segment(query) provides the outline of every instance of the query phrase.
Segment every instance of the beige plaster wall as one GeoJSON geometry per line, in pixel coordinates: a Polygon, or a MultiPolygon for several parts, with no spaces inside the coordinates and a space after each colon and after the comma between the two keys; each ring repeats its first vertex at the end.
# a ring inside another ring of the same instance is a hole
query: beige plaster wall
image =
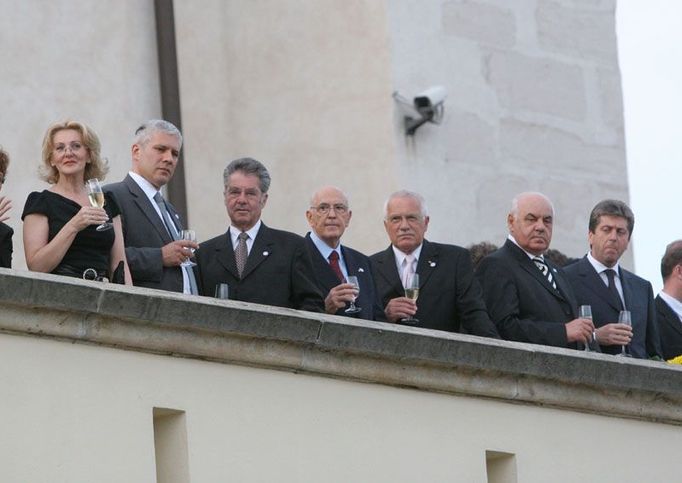
{"type": "Polygon", "coordinates": [[[373,0],[294,2],[218,0],[208,2],[175,2],[176,14],[183,125],[187,140],[185,148],[188,194],[191,200],[190,219],[202,240],[224,232],[228,222],[222,195],[222,171],[230,160],[248,155],[260,160],[270,169],[273,180],[269,200],[262,217],[267,224],[303,234],[309,229],[304,216],[312,191],[323,184],[336,184],[348,193],[355,215],[345,238],[346,243],[370,251],[383,247],[385,238],[381,224],[381,208],[386,189],[397,189],[399,173],[392,169],[395,150],[391,121],[392,107],[386,4],[382,1],[373,0]]]}
{"type": "Polygon", "coordinates": [[[676,481],[681,470],[677,454],[679,427],[462,397],[313,376],[132,352],[108,348],[4,334],[0,336],[0,353],[13,363],[0,365],[0,383],[5,389],[0,405],[0,467],[4,482],[155,482],[152,408],[157,407],[185,410],[190,481],[204,482],[309,481],[343,482],[352,481],[392,482],[441,481],[486,482],[485,450],[515,453],[518,481],[531,483],[553,481],[676,481]]]}

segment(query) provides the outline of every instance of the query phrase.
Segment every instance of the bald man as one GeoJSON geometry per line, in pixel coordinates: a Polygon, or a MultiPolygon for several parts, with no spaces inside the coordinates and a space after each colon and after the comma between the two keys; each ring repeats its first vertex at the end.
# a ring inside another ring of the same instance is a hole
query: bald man
{"type": "Polygon", "coordinates": [[[326,313],[372,320],[383,320],[383,313],[375,296],[376,292],[368,257],[359,252],[341,244],[341,238],[349,224],[352,216],[347,196],[338,188],[331,186],[323,186],[312,195],[309,208],[306,212],[306,218],[312,230],[306,236],[306,246],[312,258],[317,285],[325,297],[325,309],[326,313]],[[357,294],[355,305],[361,309],[359,313],[347,313],[346,309],[357,294]],[[359,293],[346,280],[349,275],[358,277],[359,293]]]}
{"type": "Polygon", "coordinates": [[[543,256],[551,242],[554,217],[554,210],[551,202],[543,193],[521,193],[513,199],[511,209],[507,217],[509,236],[502,247],[482,260],[476,272],[482,286],[489,315],[503,338],[509,340],[562,347],[577,348],[577,343],[591,344],[594,328],[590,320],[577,317],[577,303],[573,290],[561,270],[543,256]]]}

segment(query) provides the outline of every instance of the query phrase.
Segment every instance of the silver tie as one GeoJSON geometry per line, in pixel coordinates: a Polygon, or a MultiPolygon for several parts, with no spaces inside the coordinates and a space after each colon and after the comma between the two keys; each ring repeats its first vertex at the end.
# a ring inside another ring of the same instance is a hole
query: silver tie
{"type": "Polygon", "coordinates": [[[248,251],[246,242],[249,237],[248,233],[242,232],[238,236],[238,242],[237,246],[235,250],[235,257],[237,268],[240,278],[241,278],[243,272],[245,267],[248,255],[248,251]]]}
{"type": "Polygon", "coordinates": [[[558,289],[556,283],[548,266],[541,257],[534,257],[533,260],[535,264],[545,277],[555,290],[558,289]]]}

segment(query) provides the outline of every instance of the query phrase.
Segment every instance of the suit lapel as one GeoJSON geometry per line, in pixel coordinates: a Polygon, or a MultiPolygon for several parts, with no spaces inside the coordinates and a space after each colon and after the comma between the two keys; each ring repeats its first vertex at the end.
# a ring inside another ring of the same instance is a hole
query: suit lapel
{"type": "MultiPolygon", "coordinates": [[[[509,240],[507,240],[505,244],[514,255],[522,269],[526,271],[544,287],[548,291],[554,296],[562,300],[566,300],[562,292],[554,288],[536,265],[521,248],[509,240]]],[[[557,273],[555,268],[547,263],[548,268],[552,271],[553,278],[557,273]]],[[[558,287],[566,283],[562,280],[560,281],[556,281],[558,287]]]]}
{"type": "Polygon", "coordinates": [[[436,269],[438,264],[439,250],[437,246],[425,240],[424,240],[417,267],[417,272],[420,276],[420,288],[425,286],[427,282],[436,269]]]}
{"type": "Polygon", "coordinates": [[[579,275],[583,278],[585,285],[589,287],[590,290],[597,294],[600,299],[606,301],[614,310],[619,311],[620,307],[619,301],[615,300],[613,295],[600,276],[589,261],[585,255],[579,262],[579,275]]]}
{"type": "Polygon", "coordinates": [[[404,289],[398,273],[394,254],[391,246],[390,246],[381,255],[377,260],[376,267],[377,272],[384,278],[387,283],[396,293],[400,294],[404,293],[404,289]]]}
{"type": "MultiPolygon", "coordinates": [[[[336,275],[329,264],[324,258],[311,239],[309,232],[305,238],[313,263],[317,281],[323,289],[327,292],[340,283],[336,275]]],[[[348,264],[348,258],[345,250],[343,253],[349,272],[352,273],[351,268],[348,264]]]]}
{"type": "Polygon", "coordinates": [[[169,243],[173,241],[162,221],[155,209],[151,204],[151,202],[144,192],[134,180],[128,175],[124,181],[130,192],[133,198],[133,200],[141,212],[148,220],[151,225],[155,228],[159,235],[165,243],[169,243]]]}
{"type": "Polygon", "coordinates": [[[229,231],[223,235],[224,239],[216,246],[216,260],[230,273],[238,280],[239,276],[236,264],[233,247],[229,231]]]}
{"type": "MultiPolygon", "coordinates": [[[[623,291],[624,307],[625,310],[631,310],[631,304],[633,300],[633,293],[630,275],[629,273],[619,267],[619,275],[621,282],[621,286],[623,291]]],[[[634,315],[633,318],[634,321],[634,315]]]]}
{"type": "Polygon", "coordinates": [[[668,326],[676,332],[682,335],[682,324],[676,312],[670,307],[666,301],[662,299],[660,295],[656,297],[655,302],[659,311],[662,311],[664,316],[658,318],[659,326],[664,324],[668,326]]]}
{"type": "Polygon", "coordinates": [[[256,236],[252,247],[247,259],[241,279],[244,279],[260,265],[265,260],[273,253],[274,245],[269,228],[262,222],[261,226],[256,236]]]}

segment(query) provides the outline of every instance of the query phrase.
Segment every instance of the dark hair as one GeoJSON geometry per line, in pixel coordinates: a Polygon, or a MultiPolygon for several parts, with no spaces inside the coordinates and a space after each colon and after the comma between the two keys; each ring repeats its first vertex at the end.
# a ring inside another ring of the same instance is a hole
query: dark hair
{"type": "Polygon", "coordinates": [[[665,253],[661,261],[661,273],[664,283],[672,273],[674,267],[682,263],[682,240],[678,240],[667,245],[665,253]]]}
{"type": "Polygon", "coordinates": [[[550,248],[544,252],[544,257],[556,265],[560,267],[564,267],[570,264],[575,262],[577,260],[566,255],[560,251],[556,249],[550,248]]]}
{"type": "Polygon", "coordinates": [[[594,233],[600,221],[601,216],[612,216],[626,219],[629,239],[634,231],[634,215],[631,209],[622,201],[610,199],[599,201],[592,210],[589,220],[589,232],[594,233]]]}
{"type": "Polygon", "coordinates": [[[259,179],[259,186],[262,193],[267,193],[271,182],[271,177],[266,167],[260,162],[252,158],[240,158],[233,161],[226,167],[223,174],[224,186],[227,186],[229,180],[229,176],[238,171],[242,172],[249,175],[256,175],[259,179]]]}
{"type": "Polygon", "coordinates": [[[7,152],[2,149],[2,147],[0,147],[0,174],[2,174],[3,175],[7,173],[7,169],[9,164],[9,156],[7,152]]]}
{"type": "Polygon", "coordinates": [[[468,247],[472,263],[474,269],[476,269],[482,260],[485,257],[498,249],[496,245],[492,243],[486,241],[473,244],[468,247]]]}

